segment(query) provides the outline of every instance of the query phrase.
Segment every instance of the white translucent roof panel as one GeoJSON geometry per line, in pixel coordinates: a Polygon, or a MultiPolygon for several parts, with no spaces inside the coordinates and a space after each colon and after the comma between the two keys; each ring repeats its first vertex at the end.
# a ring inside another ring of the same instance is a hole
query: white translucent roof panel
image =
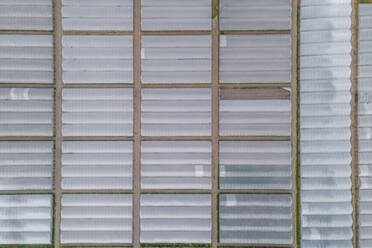
{"type": "MultiPolygon", "coordinates": [[[[53,35],[22,35],[4,34],[0,36],[0,83],[53,83],[54,78],[53,57],[53,35]]],[[[3,11],[0,0],[0,12],[3,11]]]]}
{"type": "Polygon", "coordinates": [[[51,244],[52,234],[52,195],[0,195],[0,244],[51,244]]]}
{"type": "Polygon", "coordinates": [[[211,29],[211,0],[186,0],[188,1],[180,0],[142,0],[142,29],[147,30],[207,30],[211,29]]]}
{"type": "Polygon", "coordinates": [[[53,88],[0,88],[0,136],[53,136],[53,88]]]}
{"type": "Polygon", "coordinates": [[[365,248],[372,247],[372,158],[371,160],[372,146],[371,130],[372,126],[372,105],[370,100],[372,96],[372,11],[372,4],[359,4],[359,57],[358,64],[359,68],[358,97],[359,102],[358,105],[358,133],[359,143],[358,148],[359,156],[358,160],[359,164],[359,243],[361,248],[365,248]]]}
{"type": "Polygon", "coordinates": [[[16,190],[45,189],[52,189],[53,158],[53,142],[45,141],[30,142],[16,141],[2,141],[0,144],[0,190],[16,190]]]}
{"type": "Polygon", "coordinates": [[[291,0],[259,0],[261,1],[253,0],[220,0],[220,25],[222,30],[271,30],[290,29],[291,21],[291,0]]]}
{"type": "MultiPolygon", "coordinates": [[[[264,89],[259,91],[262,95],[257,94],[257,96],[251,95],[245,98],[236,97],[226,98],[221,97],[220,102],[220,136],[290,136],[291,130],[291,107],[290,92],[286,89],[279,88],[278,93],[286,95],[278,97],[269,90],[264,89]]],[[[248,93],[252,90],[249,89],[244,91],[248,93]]]]}
{"type": "Polygon", "coordinates": [[[133,30],[133,0],[103,0],[105,1],[97,0],[62,0],[62,26],[64,30],[103,30],[107,31],[114,30],[133,30]]]}
{"type": "Polygon", "coordinates": [[[133,77],[133,45],[132,36],[123,36],[77,35],[72,36],[63,36],[62,41],[63,62],[62,66],[63,70],[63,83],[132,83],[133,77]]]}
{"type": "Polygon", "coordinates": [[[255,244],[290,245],[292,242],[292,211],[291,207],[292,203],[291,196],[287,195],[239,194],[221,194],[220,199],[219,219],[220,227],[220,239],[221,243],[250,244],[255,244]]]}
{"type": "Polygon", "coordinates": [[[209,243],[211,236],[211,199],[210,195],[204,194],[146,194],[141,196],[141,242],[148,243],[209,243]]]}
{"type": "Polygon", "coordinates": [[[132,238],[132,196],[128,194],[66,194],[62,196],[61,229],[61,241],[63,244],[74,243],[130,243],[132,238]]]}
{"type": "Polygon", "coordinates": [[[300,131],[301,195],[301,242],[303,248],[324,247],[353,247],[352,242],[353,233],[352,228],[351,179],[350,129],[351,73],[351,0],[301,0],[300,65],[300,119],[301,127],[300,131]]]}
{"type": "Polygon", "coordinates": [[[141,158],[141,178],[142,188],[173,189],[209,189],[211,186],[211,143],[204,141],[142,141],[141,158]]]}
{"type": "Polygon", "coordinates": [[[0,30],[53,30],[53,13],[52,0],[0,0],[0,30]]]}
{"type": "Polygon", "coordinates": [[[95,89],[91,88],[78,88],[74,89],[64,89],[63,94],[62,111],[63,109],[62,120],[63,124],[62,129],[63,136],[128,136],[132,135],[133,130],[133,90],[125,88],[115,88],[105,89],[99,88],[95,89]]]}
{"type": "Polygon", "coordinates": [[[62,143],[62,188],[67,189],[97,189],[101,190],[114,189],[129,189],[132,185],[132,163],[133,159],[132,152],[132,142],[112,141],[76,141],[66,142],[68,141],[62,143]]]}
{"type": "Polygon", "coordinates": [[[192,88],[188,89],[182,88],[166,88],[162,89],[142,89],[142,136],[206,136],[211,135],[211,90],[209,89],[197,88],[199,89],[192,88]]]}
{"type": "Polygon", "coordinates": [[[290,82],[291,78],[291,38],[289,34],[261,34],[257,35],[220,35],[220,81],[223,83],[279,83],[290,82]]]}
{"type": "Polygon", "coordinates": [[[209,83],[211,80],[211,35],[184,35],[160,36],[150,35],[148,36],[142,36],[142,81],[145,83],[209,83]]]}
{"type": "Polygon", "coordinates": [[[224,141],[220,143],[220,187],[223,189],[291,189],[291,145],[290,141],[224,141]]]}

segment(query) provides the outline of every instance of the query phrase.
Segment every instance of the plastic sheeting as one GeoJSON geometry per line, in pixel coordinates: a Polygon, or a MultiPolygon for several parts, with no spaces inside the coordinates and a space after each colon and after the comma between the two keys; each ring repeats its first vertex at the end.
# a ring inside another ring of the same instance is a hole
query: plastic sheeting
{"type": "Polygon", "coordinates": [[[75,35],[73,36],[63,36],[62,41],[63,62],[62,66],[63,70],[63,83],[132,83],[133,79],[133,48],[132,36],[99,36],[75,35]]]}
{"type": "Polygon", "coordinates": [[[101,89],[84,88],[70,89],[65,88],[63,91],[62,111],[63,109],[62,118],[63,125],[62,128],[62,134],[65,136],[128,136],[132,135],[133,129],[133,90],[123,88],[101,89]]]}
{"type": "Polygon", "coordinates": [[[142,89],[142,136],[206,136],[211,135],[211,89],[187,89],[165,88],[163,89],[142,89]]]}
{"type": "Polygon", "coordinates": [[[302,248],[325,247],[352,247],[352,233],[351,174],[351,146],[350,142],[351,134],[350,128],[351,74],[351,13],[352,9],[350,0],[301,0],[300,37],[300,123],[301,203],[301,236],[302,248]]]}
{"type": "Polygon", "coordinates": [[[361,248],[367,248],[372,246],[372,161],[371,157],[372,149],[372,105],[371,101],[372,97],[372,4],[359,4],[359,59],[358,63],[359,69],[358,94],[358,133],[359,143],[358,147],[359,157],[359,243],[361,248]]]}

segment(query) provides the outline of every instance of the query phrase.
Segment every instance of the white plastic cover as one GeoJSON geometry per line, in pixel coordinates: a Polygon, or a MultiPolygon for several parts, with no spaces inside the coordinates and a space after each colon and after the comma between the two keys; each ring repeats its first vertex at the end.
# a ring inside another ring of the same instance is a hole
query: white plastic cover
{"type": "Polygon", "coordinates": [[[220,35],[220,81],[223,83],[279,83],[290,82],[291,78],[291,39],[290,35],[284,34],[261,34],[257,35],[220,35]]]}
{"type": "MultiPolygon", "coordinates": [[[[54,78],[53,57],[53,35],[22,35],[4,34],[0,36],[0,83],[53,83],[54,78]]],[[[2,12],[1,0],[0,2],[0,12],[2,12]]]]}
{"type": "Polygon", "coordinates": [[[48,195],[0,195],[0,245],[5,244],[51,244],[52,234],[52,195],[48,195]]]}
{"type": "Polygon", "coordinates": [[[292,210],[291,206],[292,202],[290,195],[250,194],[222,194],[220,197],[219,221],[220,225],[220,241],[223,243],[253,244],[290,245],[292,242],[292,210]]]}
{"type": "Polygon", "coordinates": [[[125,36],[79,35],[72,36],[63,36],[62,40],[63,52],[63,83],[132,83],[133,77],[133,47],[132,36],[124,35],[125,36]]]}
{"type": "Polygon", "coordinates": [[[128,194],[66,194],[62,196],[61,229],[61,241],[63,244],[74,243],[103,243],[130,243],[132,239],[132,196],[128,194]]]}
{"type": "Polygon", "coordinates": [[[209,243],[211,236],[211,199],[210,195],[204,194],[146,194],[141,196],[141,242],[148,243],[209,243]]]}
{"type": "Polygon", "coordinates": [[[20,190],[43,189],[52,189],[53,169],[53,142],[47,141],[38,141],[34,142],[28,141],[2,141],[0,144],[0,190],[20,190]]]}
{"type": "Polygon", "coordinates": [[[211,135],[211,89],[195,88],[165,88],[163,89],[142,89],[142,136],[207,136],[211,135]]]}
{"type": "Polygon", "coordinates": [[[142,141],[141,158],[141,178],[142,188],[169,189],[210,189],[211,185],[211,143],[207,141],[142,141]]]}
{"type": "Polygon", "coordinates": [[[220,187],[223,189],[291,189],[291,145],[290,141],[224,141],[220,143],[220,187]]]}
{"type": "Polygon", "coordinates": [[[64,30],[106,30],[104,31],[113,30],[132,30],[133,26],[133,0],[62,0],[62,25],[64,30]]]}
{"type": "Polygon", "coordinates": [[[0,0],[0,30],[53,30],[53,13],[52,0],[0,0]]]}
{"type": "Polygon", "coordinates": [[[220,100],[220,135],[223,136],[290,136],[291,128],[291,99],[253,99],[251,100],[220,100]]]}
{"type": "Polygon", "coordinates": [[[358,124],[359,132],[358,130],[359,144],[358,148],[359,154],[359,237],[359,243],[361,248],[367,248],[372,247],[372,160],[371,156],[372,150],[372,94],[372,4],[359,4],[359,59],[358,63],[359,67],[358,96],[359,103],[358,104],[358,124]]]}
{"type": "Polygon", "coordinates": [[[141,0],[142,8],[142,29],[145,30],[207,30],[211,29],[211,0],[141,0]]]}
{"type": "Polygon", "coordinates": [[[292,1],[290,0],[220,0],[220,25],[222,30],[271,30],[290,29],[291,21],[291,7],[292,1]]]}
{"type": "Polygon", "coordinates": [[[54,104],[53,97],[53,88],[0,88],[0,136],[53,136],[53,108],[54,104]]]}
{"type": "Polygon", "coordinates": [[[133,90],[128,88],[112,88],[108,89],[96,88],[83,88],[69,89],[65,88],[63,91],[63,97],[62,108],[63,112],[62,117],[63,124],[62,129],[63,136],[128,136],[132,135],[133,129],[133,90]]]}
{"type": "Polygon", "coordinates": [[[351,83],[350,79],[351,73],[350,65],[351,61],[351,0],[301,0],[300,41],[300,122],[301,196],[301,236],[302,248],[325,247],[353,247],[352,242],[353,234],[352,230],[351,177],[350,110],[351,95],[350,91],[351,83]]]}
{"type": "Polygon", "coordinates": [[[132,142],[126,141],[67,141],[62,143],[62,188],[67,189],[97,189],[101,190],[106,189],[129,189],[132,185],[132,163],[133,159],[132,152],[132,142]]]}
{"type": "Polygon", "coordinates": [[[211,35],[183,35],[161,36],[149,35],[147,36],[142,36],[142,82],[147,83],[209,83],[211,80],[211,35]]]}

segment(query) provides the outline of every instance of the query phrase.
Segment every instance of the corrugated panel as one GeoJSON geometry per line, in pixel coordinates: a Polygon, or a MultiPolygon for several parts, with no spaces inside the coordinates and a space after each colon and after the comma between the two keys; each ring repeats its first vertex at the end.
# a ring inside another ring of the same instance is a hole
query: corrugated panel
{"type": "Polygon", "coordinates": [[[0,142],[0,190],[19,190],[42,189],[52,189],[53,158],[53,142],[45,141],[31,142],[15,141],[11,142],[5,141],[7,142],[0,142]]]}
{"type": "Polygon", "coordinates": [[[142,143],[141,156],[141,178],[142,188],[173,189],[210,189],[211,185],[211,142],[201,141],[146,141],[142,143]]]}
{"type": "Polygon", "coordinates": [[[220,35],[220,81],[224,83],[277,83],[290,82],[291,78],[291,39],[290,35],[284,34],[261,34],[257,35],[220,35]]]}
{"type": "Polygon", "coordinates": [[[291,128],[291,107],[290,92],[286,89],[282,88],[272,89],[273,90],[267,89],[254,88],[250,89],[220,90],[220,135],[225,136],[290,136],[291,128]]]}
{"type": "Polygon", "coordinates": [[[64,30],[133,30],[133,0],[107,0],[103,1],[99,0],[62,0],[62,25],[64,30]]]}
{"type": "Polygon", "coordinates": [[[52,195],[0,195],[0,244],[51,244],[52,220],[52,195]]]}
{"type": "Polygon", "coordinates": [[[62,132],[64,136],[128,136],[132,135],[133,130],[133,90],[124,88],[98,89],[87,88],[85,89],[64,89],[62,106],[63,112],[62,119],[63,123],[62,132]]]}
{"type": "Polygon", "coordinates": [[[301,173],[301,199],[302,247],[352,247],[352,229],[351,178],[350,130],[351,72],[350,66],[351,60],[351,0],[301,0],[300,66],[300,107],[301,139],[300,143],[301,173]]]}
{"type": "Polygon", "coordinates": [[[207,30],[211,29],[211,0],[190,0],[186,1],[182,0],[142,0],[142,29],[147,30],[207,30]]]}
{"type": "Polygon", "coordinates": [[[142,81],[145,83],[207,83],[211,81],[211,35],[189,35],[155,36],[142,36],[142,81]]]}
{"type": "Polygon", "coordinates": [[[291,21],[291,0],[266,0],[262,1],[250,0],[220,0],[220,25],[222,30],[271,30],[290,29],[291,21]]]}
{"type": "Polygon", "coordinates": [[[61,241],[63,244],[70,243],[130,243],[132,238],[132,196],[128,194],[66,194],[62,196],[61,229],[61,241]]]}
{"type": "Polygon", "coordinates": [[[359,243],[361,248],[367,248],[372,247],[372,156],[371,158],[372,150],[372,105],[371,101],[372,97],[372,30],[372,4],[359,4],[359,59],[358,63],[359,69],[358,94],[358,129],[359,144],[358,148],[359,156],[359,236],[359,243]]]}
{"type": "Polygon", "coordinates": [[[255,244],[278,244],[276,245],[286,244],[290,245],[292,242],[292,214],[291,207],[292,201],[290,195],[272,195],[234,194],[222,194],[220,197],[220,212],[219,216],[220,224],[220,239],[221,243],[255,244]]]}
{"type": "Polygon", "coordinates": [[[291,145],[290,141],[225,141],[220,143],[220,187],[223,189],[291,189],[291,145]]]}
{"type": "Polygon", "coordinates": [[[142,135],[147,136],[206,136],[211,135],[211,93],[210,89],[189,89],[181,88],[177,89],[173,88],[168,88],[164,89],[142,89],[142,135]]]}
{"type": "Polygon", "coordinates": [[[63,83],[132,83],[133,79],[133,47],[132,36],[98,36],[94,35],[75,36],[63,36],[62,40],[63,50],[63,83]]]}
{"type": "Polygon", "coordinates": [[[53,30],[53,20],[52,15],[53,11],[52,4],[52,0],[0,0],[0,29],[3,30],[53,30]]]}
{"type": "Polygon", "coordinates": [[[103,142],[88,141],[84,142],[76,141],[70,142],[63,142],[62,149],[62,188],[67,189],[129,189],[132,185],[132,163],[133,159],[132,154],[132,142],[110,141],[101,141],[103,142]]]}
{"type": "Polygon", "coordinates": [[[53,136],[53,89],[35,88],[0,88],[0,136],[53,136]]]}
{"type": "Polygon", "coordinates": [[[211,236],[211,200],[210,195],[202,194],[165,194],[155,194],[151,195],[141,195],[141,242],[150,243],[209,243],[211,236]]]}
{"type": "MultiPolygon", "coordinates": [[[[0,83],[53,83],[53,79],[54,75],[53,70],[53,35],[0,35],[0,83]]],[[[2,12],[1,1],[0,3],[0,12],[2,12]]]]}

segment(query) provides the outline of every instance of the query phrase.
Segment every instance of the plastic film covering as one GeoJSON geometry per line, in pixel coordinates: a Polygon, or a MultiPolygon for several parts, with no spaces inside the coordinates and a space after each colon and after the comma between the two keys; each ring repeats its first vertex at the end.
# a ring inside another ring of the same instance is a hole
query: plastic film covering
{"type": "Polygon", "coordinates": [[[142,29],[147,30],[211,30],[211,0],[186,0],[188,1],[180,0],[141,0],[142,8],[142,29]]]}
{"type": "Polygon", "coordinates": [[[132,238],[132,196],[124,194],[66,194],[62,196],[61,229],[61,240],[62,244],[75,243],[130,243],[132,238]]]}
{"type": "Polygon", "coordinates": [[[63,136],[131,136],[133,132],[133,90],[124,88],[113,88],[109,89],[77,88],[75,89],[64,89],[63,92],[62,111],[63,109],[62,120],[63,124],[62,129],[63,136]]]}
{"type": "Polygon", "coordinates": [[[132,150],[132,142],[128,141],[67,141],[62,143],[62,189],[96,189],[100,190],[115,189],[129,189],[132,185],[132,165],[133,161],[132,150]]]}
{"type": "Polygon", "coordinates": [[[53,88],[0,88],[0,136],[53,136],[53,88]]]}
{"type": "Polygon", "coordinates": [[[107,0],[103,1],[99,0],[62,0],[62,26],[64,30],[103,30],[107,31],[116,30],[132,30],[133,26],[133,0],[107,0]]]}
{"type": "Polygon", "coordinates": [[[148,243],[209,243],[211,236],[211,195],[201,194],[147,194],[141,196],[141,242],[148,243]]]}
{"type": "Polygon", "coordinates": [[[0,245],[9,244],[51,244],[52,234],[52,195],[0,195],[0,245]]]}
{"type": "Polygon", "coordinates": [[[292,212],[291,208],[292,202],[290,195],[237,194],[222,194],[220,197],[220,208],[219,212],[220,230],[220,240],[224,243],[251,244],[290,245],[292,241],[292,212]]]}
{"type": "Polygon", "coordinates": [[[300,126],[301,199],[302,247],[352,247],[352,233],[351,174],[351,133],[350,129],[351,73],[351,0],[301,0],[300,53],[300,126]]]}
{"type": "MultiPolygon", "coordinates": [[[[11,34],[2,34],[0,37],[0,83],[53,83],[54,72],[53,63],[53,35],[23,35],[19,34],[15,35],[11,34]]],[[[0,0],[0,12],[3,11],[0,0]]]]}
{"type": "Polygon", "coordinates": [[[69,83],[132,83],[133,79],[133,48],[132,36],[119,36],[76,35],[72,36],[63,36],[62,41],[63,62],[62,66],[63,70],[63,82],[68,84],[69,83]]]}
{"type": "Polygon", "coordinates": [[[361,248],[365,248],[372,247],[372,160],[371,156],[372,150],[372,94],[372,4],[359,4],[359,59],[358,63],[359,69],[358,94],[358,130],[359,144],[358,148],[359,154],[359,244],[361,248]]]}
{"type": "Polygon", "coordinates": [[[186,89],[184,88],[165,88],[163,89],[142,89],[142,136],[206,136],[211,135],[211,89],[195,88],[186,89]]]}

